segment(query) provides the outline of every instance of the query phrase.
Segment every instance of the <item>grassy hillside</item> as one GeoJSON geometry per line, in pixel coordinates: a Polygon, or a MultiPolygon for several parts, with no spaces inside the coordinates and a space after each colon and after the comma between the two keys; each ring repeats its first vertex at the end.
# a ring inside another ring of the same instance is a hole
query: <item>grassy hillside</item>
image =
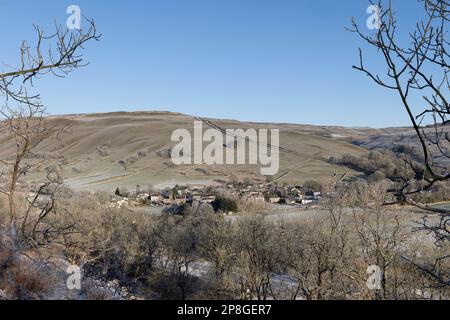
{"type": "MultiPolygon", "coordinates": [[[[259,168],[250,165],[216,166],[197,165],[187,166],[173,166],[170,157],[170,151],[173,145],[170,140],[171,132],[178,128],[185,128],[192,132],[194,117],[186,115],[166,112],[115,112],[115,113],[58,116],[49,117],[49,125],[68,127],[67,131],[59,141],[49,141],[38,151],[45,153],[47,158],[64,158],[62,169],[63,175],[67,184],[78,189],[111,190],[117,187],[127,187],[134,188],[138,183],[142,186],[149,184],[160,186],[188,183],[212,183],[216,180],[227,179],[232,174],[242,179],[247,178],[262,181],[266,179],[259,174],[259,168]],[[121,160],[130,160],[126,170],[117,163],[121,160]]],[[[351,177],[357,174],[345,168],[328,163],[327,159],[331,156],[339,156],[345,154],[365,154],[366,149],[353,145],[351,141],[368,136],[368,132],[372,133],[374,129],[357,129],[337,127],[318,127],[306,125],[247,123],[230,120],[208,119],[204,126],[205,131],[208,127],[207,123],[222,128],[280,128],[280,145],[283,150],[280,154],[280,173],[273,179],[278,179],[280,183],[300,183],[308,179],[316,179],[324,182],[336,180],[344,176],[351,177]]],[[[2,135],[0,139],[0,157],[7,160],[14,151],[14,146],[8,136],[2,135]]],[[[31,180],[37,180],[42,173],[26,177],[31,180]]],[[[46,168],[40,168],[41,172],[46,168]]]]}

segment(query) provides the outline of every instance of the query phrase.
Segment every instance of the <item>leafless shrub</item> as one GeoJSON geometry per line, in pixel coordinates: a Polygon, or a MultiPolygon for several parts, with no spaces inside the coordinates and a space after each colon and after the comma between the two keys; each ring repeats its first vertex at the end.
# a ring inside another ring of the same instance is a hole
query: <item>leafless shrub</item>
{"type": "Polygon", "coordinates": [[[269,207],[268,203],[267,203],[262,196],[261,199],[252,197],[250,196],[244,196],[240,198],[239,197],[238,204],[239,211],[245,213],[245,212],[249,213],[253,213],[260,212],[267,210],[269,207]]]}
{"type": "Polygon", "coordinates": [[[157,156],[162,158],[165,159],[170,159],[171,157],[171,149],[162,149],[164,150],[160,150],[156,152],[156,154],[157,156]]]}
{"type": "Polygon", "coordinates": [[[82,172],[81,168],[77,166],[78,167],[72,167],[72,171],[77,174],[80,174],[82,172]]]}
{"type": "Polygon", "coordinates": [[[97,154],[98,154],[102,157],[106,157],[110,155],[111,153],[109,147],[105,145],[101,146],[97,146],[96,149],[97,154]]]}
{"type": "Polygon", "coordinates": [[[177,299],[185,300],[192,292],[195,280],[195,278],[191,273],[191,264],[196,260],[198,250],[199,238],[197,229],[199,225],[199,220],[189,217],[179,219],[175,216],[171,223],[162,235],[162,245],[163,265],[165,269],[169,274],[177,289],[177,299]]]}
{"type": "Polygon", "coordinates": [[[125,160],[120,160],[117,162],[119,166],[123,167],[125,171],[127,170],[128,166],[128,162],[125,160]]]}
{"type": "Polygon", "coordinates": [[[0,230],[0,290],[4,292],[9,299],[38,299],[43,298],[46,293],[53,289],[53,280],[43,267],[20,254],[12,238],[6,235],[4,231],[0,230]]]}
{"type": "Polygon", "coordinates": [[[147,152],[148,151],[142,150],[138,152],[137,155],[139,158],[143,158],[147,156],[147,152]]]}
{"type": "Polygon", "coordinates": [[[137,156],[132,156],[130,157],[126,160],[129,165],[133,164],[139,161],[139,157],[137,156]]]}

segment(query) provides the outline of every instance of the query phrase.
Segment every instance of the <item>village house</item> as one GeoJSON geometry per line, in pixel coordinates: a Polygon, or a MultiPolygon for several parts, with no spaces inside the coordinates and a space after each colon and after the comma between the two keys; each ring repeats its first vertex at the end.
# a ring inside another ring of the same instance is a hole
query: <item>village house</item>
{"type": "Polygon", "coordinates": [[[144,205],[149,203],[150,201],[150,195],[147,193],[141,193],[136,196],[136,202],[137,202],[144,205]]]}
{"type": "Polygon", "coordinates": [[[281,199],[280,197],[272,197],[274,198],[269,198],[269,202],[272,204],[276,204],[280,203],[281,199]]]}
{"type": "MultiPolygon", "coordinates": [[[[283,204],[292,206],[299,205],[311,205],[317,203],[321,198],[321,192],[310,192],[305,195],[301,186],[286,185],[280,186],[276,184],[261,184],[257,185],[245,184],[229,184],[222,186],[230,191],[227,193],[236,198],[243,198],[256,202],[276,204],[283,204]]],[[[221,193],[221,188],[203,185],[194,185],[180,186],[176,185],[175,187],[157,191],[149,194],[142,191],[139,193],[130,193],[129,199],[133,199],[140,205],[163,206],[181,205],[185,203],[193,203],[194,201],[202,203],[213,203],[216,199],[217,194],[221,193]]]]}
{"type": "Polygon", "coordinates": [[[216,200],[216,196],[204,196],[206,197],[201,197],[200,202],[203,203],[207,203],[211,204],[212,203],[216,200]]]}
{"type": "Polygon", "coordinates": [[[285,204],[288,205],[295,205],[296,203],[296,198],[286,198],[285,200],[285,204]]]}
{"type": "Polygon", "coordinates": [[[255,202],[264,203],[266,202],[265,198],[261,195],[262,196],[251,196],[250,199],[255,202]]]}

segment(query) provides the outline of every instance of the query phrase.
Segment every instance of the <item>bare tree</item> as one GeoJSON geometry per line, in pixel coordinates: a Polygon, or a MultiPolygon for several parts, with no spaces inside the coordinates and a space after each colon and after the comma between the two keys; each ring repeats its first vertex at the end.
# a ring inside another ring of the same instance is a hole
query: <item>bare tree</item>
{"type": "Polygon", "coordinates": [[[360,247],[363,248],[360,254],[365,266],[374,265],[380,267],[381,277],[381,288],[375,291],[375,299],[387,299],[388,295],[387,276],[389,271],[398,255],[399,248],[402,244],[401,231],[401,225],[398,216],[386,210],[384,204],[386,196],[385,187],[380,183],[375,185],[368,185],[360,188],[356,196],[363,199],[363,207],[353,207],[353,224],[360,242],[360,247]]]}
{"type": "Polygon", "coordinates": [[[286,249],[282,239],[285,238],[284,231],[275,223],[270,222],[261,215],[254,214],[242,218],[236,225],[235,236],[240,241],[236,241],[233,248],[235,257],[235,273],[237,276],[237,286],[241,299],[252,299],[265,300],[271,297],[277,299],[276,290],[273,281],[273,274],[284,274],[285,264],[286,249]],[[278,233],[273,232],[276,229],[278,233]]]}
{"type": "Polygon", "coordinates": [[[449,123],[450,107],[448,97],[450,83],[448,78],[449,68],[449,43],[447,39],[449,16],[449,0],[419,0],[419,4],[423,6],[425,19],[417,22],[415,29],[409,33],[409,40],[406,45],[397,36],[398,24],[391,1],[386,7],[381,0],[377,4],[380,9],[380,21],[379,28],[375,34],[366,34],[359,27],[355,21],[351,30],[357,34],[367,43],[378,50],[386,66],[384,77],[366,68],[361,48],[359,51],[360,59],[359,65],[352,67],[364,73],[377,84],[383,87],[397,92],[414,129],[418,139],[423,155],[420,165],[411,160],[407,160],[409,165],[415,174],[415,179],[422,182],[414,185],[413,181],[404,177],[396,177],[401,186],[394,190],[399,200],[441,213],[450,214],[450,210],[440,209],[434,209],[413,201],[412,196],[428,191],[438,182],[450,180],[450,169],[448,165],[450,158],[450,136],[449,123]],[[438,162],[437,157],[447,160],[438,162]]]}
{"type": "MultiPolygon", "coordinates": [[[[64,77],[72,71],[85,65],[80,51],[84,49],[84,45],[89,41],[94,40],[98,41],[101,37],[97,33],[94,22],[87,20],[89,26],[86,31],[80,30],[70,31],[56,25],[54,33],[46,35],[38,26],[34,26],[37,34],[36,44],[31,48],[25,40],[20,47],[20,65],[9,71],[0,73],[0,93],[4,98],[4,104],[0,109],[1,118],[0,131],[14,143],[15,153],[9,158],[0,160],[2,167],[2,176],[5,185],[0,188],[0,192],[8,197],[9,225],[12,233],[15,233],[18,216],[15,200],[19,179],[33,169],[31,162],[25,163],[26,159],[32,158],[37,148],[50,139],[58,139],[64,129],[50,126],[45,116],[45,108],[42,104],[39,94],[29,94],[34,80],[46,75],[52,74],[57,77],[64,77]]],[[[40,220],[47,215],[51,206],[38,215],[40,220]]],[[[30,202],[30,208],[36,204],[36,198],[30,202]]],[[[28,217],[29,209],[26,209],[26,216],[28,217]]],[[[24,219],[24,226],[28,219],[24,219]]]]}
{"type": "Polygon", "coordinates": [[[345,283],[347,280],[343,275],[347,266],[346,262],[350,247],[349,229],[345,220],[343,194],[332,198],[325,198],[323,202],[325,211],[322,217],[315,217],[313,221],[298,223],[292,227],[291,238],[286,244],[290,253],[290,273],[296,280],[298,284],[298,291],[293,299],[300,295],[309,300],[314,299],[340,299],[345,298],[349,290],[349,286],[345,283]]]}
{"type": "MultiPolygon", "coordinates": [[[[359,35],[366,43],[378,50],[386,67],[384,77],[366,68],[361,48],[359,52],[360,60],[355,69],[364,73],[378,85],[393,91],[397,92],[414,129],[423,154],[420,165],[410,160],[404,159],[415,174],[414,178],[397,177],[398,182],[397,187],[392,190],[401,202],[414,205],[422,209],[440,214],[442,219],[437,223],[428,219],[424,219],[420,229],[433,233],[439,246],[449,246],[450,209],[435,208],[422,204],[419,196],[431,190],[433,186],[441,182],[450,180],[450,118],[449,91],[450,87],[449,74],[450,44],[448,38],[448,25],[450,17],[450,2],[446,0],[418,0],[418,5],[423,6],[422,18],[416,24],[415,29],[409,32],[407,44],[398,37],[398,23],[391,1],[385,6],[381,0],[377,4],[380,9],[379,16],[379,29],[373,35],[364,33],[354,20],[352,31],[359,35]]],[[[419,266],[431,274],[440,286],[448,286],[450,281],[447,273],[438,273],[434,267],[419,266]]],[[[448,260],[450,256],[443,256],[437,260],[440,264],[444,260],[448,260]]]]}
{"type": "Polygon", "coordinates": [[[208,213],[202,220],[202,224],[199,232],[200,236],[199,246],[202,256],[211,262],[212,269],[208,286],[208,296],[213,298],[224,299],[233,297],[234,286],[232,272],[232,268],[236,257],[232,249],[233,240],[232,227],[230,223],[226,222],[223,217],[214,213],[208,213]]]}
{"type": "Polygon", "coordinates": [[[74,70],[85,65],[82,55],[79,52],[84,49],[84,45],[91,40],[99,41],[101,36],[97,33],[94,20],[86,20],[89,26],[86,31],[81,30],[69,30],[57,25],[53,34],[46,34],[38,26],[34,25],[37,36],[36,43],[32,49],[26,41],[23,41],[20,50],[20,65],[9,72],[0,73],[0,93],[5,96],[6,100],[12,100],[24,105],[42,108],[39,94],[29,95],[27,88],[27,84],[33,84],[33,80],[50,73],[58,77],[64,77],[74,70]]]}

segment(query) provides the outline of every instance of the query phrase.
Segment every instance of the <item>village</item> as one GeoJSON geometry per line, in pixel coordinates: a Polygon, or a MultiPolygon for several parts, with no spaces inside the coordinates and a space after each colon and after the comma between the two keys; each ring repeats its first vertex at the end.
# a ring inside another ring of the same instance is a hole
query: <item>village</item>
{"type": "Polygon", "coordinates": [[[117,188],[113,195],[111,195],[111,207],[134,206],[164,207],[179,206],[196,202],[202,204],[213,204],[219,195],[225,196],[235,199],[242,199],[256,203],[270,205],[283,205],[304,208],[316,205],[322,197],[322,193],[319,186],[314,187],[301,185],[285,185],[281,186],[274,184],[230,183],[218,186],[189,184],[181,186],[177,185],[172,188],[159,189],[151,188],[142,188],[138,185],[135,190],[131,191],[124,190],[117,188]]]}

